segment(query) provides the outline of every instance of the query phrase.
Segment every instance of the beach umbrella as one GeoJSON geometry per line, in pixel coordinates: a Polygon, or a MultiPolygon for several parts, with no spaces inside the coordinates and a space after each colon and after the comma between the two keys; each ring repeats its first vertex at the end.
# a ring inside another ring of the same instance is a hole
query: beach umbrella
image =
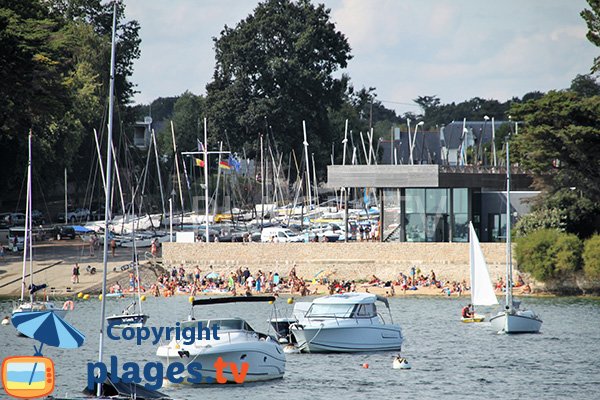
{"type": "Polygon", "coordinates": [[[52,311],[43,311],[39,312],[21,312],[13,314],[11,319],[14,327],[21,333],[26,336],[37,340],[43,344],[55,347],[64,348],[75,348],[79,347],[84,343],[85,337],[82,333],[66,322],[52,311]]]}

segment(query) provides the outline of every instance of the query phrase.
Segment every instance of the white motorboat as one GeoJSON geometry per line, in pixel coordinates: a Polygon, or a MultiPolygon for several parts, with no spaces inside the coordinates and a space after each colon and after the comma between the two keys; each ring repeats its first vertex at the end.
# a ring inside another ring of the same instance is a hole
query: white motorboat
{"type": "MultiPolygon", "coordinates": [[[[181,323],[181,329],[190,328],[206,328],[213,333],[216,326],[218,339],[213,336],[207,339],[203,334],[201,340],[196,340],[189,344],[185,344],[185,340],[172,340],[169,344],[160,346],[157,350],[157,355],[165,365],[176,362],[183,363],[187,372],[189,364],[193,362],[201,364],[200,372],[202,376],[202,383],[215,383],[217,377],[215,365],[220,357],[228,365],[234,363],[237,367],[237,372],[228,367],[224,368],[223,375],[229,383],[235,382],[236,376],[243,367],[242,363],[248,363],[248,367],[244,382],[251,382],[271,380],[284,377],[286,359],[283,350],[275,338],[255,331],[250,326],[246,321],[240,318],[220,318],[196,320],[191,314],[187,320],[181,323]]],[[[275,301],[275,297],[265,296],[259,297],[231,297],[199,299],[193,301],[193,306],[239,302],[262,302],[275,301]]],[[[187,378],[186,371],[177,378],[187,378]]]]}
{"type": "Polygon", "coordinates": [[[401,350],[403,339],[400,326],[393,324],[388,302],[386,298],[366,293],[348,293],[328,296],[315,299],[305,315],[296,323],[290,326],[291,333],[297,341],[299,348],[306,352],[355,352],[378,351],[392,351],[401,350]],[[382,316],[377,312],[376,301],[383,302],[388,310],[391,323],[386,323],[382,316]]]}
{"type": "Polygon", "coordinates": [[[512,291],[513,282],[512,277],[511,233],[510,181],[510,170],[509,143],[508,140],[506,144],[507,170],[507,182],[506,199],[507,197],[506,248],[507,257],[506,264],[506,284],[505,309],[490,319],[492,329],[498,332],[511,333],[539,333],[542,323],[540,318],[533,310],[520,309],[520,302],[513,300],[512,291]]]}
{"type": "MultiPolygon", "coordinates": [[[[471,222],[469,223],[470,251],[470,273],[471,285],[470,289],[471,295],[471,303],[473,306],[491,306],[499,304],[490,278],[488,269],[480,245],[477,235],[471,222]]],[[[472,317],[462,317],[461,321],[466,323],[483,322],[485,319],[485,315],[473,313],[472,317]]]]}

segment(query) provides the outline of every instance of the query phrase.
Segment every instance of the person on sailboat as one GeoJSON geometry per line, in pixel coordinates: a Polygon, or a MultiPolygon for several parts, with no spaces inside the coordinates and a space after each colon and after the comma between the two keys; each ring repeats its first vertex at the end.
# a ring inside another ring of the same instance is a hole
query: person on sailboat
{"type": "Polygon", "coordinates": [[[472,304],[468,304],[467,306],[463,307],[462,312],[462,317],[465,318],[473,318],[474,314],[473,310],[472,309],[472,304]]]}

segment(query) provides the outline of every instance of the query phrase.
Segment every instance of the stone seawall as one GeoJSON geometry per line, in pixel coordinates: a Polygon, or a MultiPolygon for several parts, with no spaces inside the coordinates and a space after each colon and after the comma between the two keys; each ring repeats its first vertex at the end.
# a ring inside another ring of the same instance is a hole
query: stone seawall
{"type": "MultiPolygon", "coordinates": [[[[385,280],[395,279],[401,271],[408,274],[413,265],[426,276],[432,268],[439,279],[454,280],[469,280],[469,243],[394,243],[364,242],[362,243],[171,243],[163,243],[162,248],[162,257],[165,266],[182,264],[187,267],[198,265],[204,272],[211,264],[216,272],[227,273],[241,267],[248,267],[253,274],[260,268],[263,272],[276,271],[285,276],[295,263],[298,274],[306,279],[312,279],[317,273],[326,274],[338,279],[368,279],[373,275],[385,280]]],[[[493,282],[505,274],[505,245],[501,243],[482,243],[481,245],[493,282]]]]}

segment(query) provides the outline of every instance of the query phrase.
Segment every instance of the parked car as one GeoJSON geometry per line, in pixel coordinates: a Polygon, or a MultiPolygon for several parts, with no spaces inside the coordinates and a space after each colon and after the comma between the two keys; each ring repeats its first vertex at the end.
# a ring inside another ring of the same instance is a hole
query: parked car
{"type": "MultiPolygon", "coordinates": [[[[85,208],[78,208],[67,212],[66,217],[67,222],[73,223],[86,221],[89,219],[90,213],[89,209],[85,208]]],[[[59,222],[65,222],[65,216],[64,212],[57,214],[56,219],[59,222]]]]}
{"type": "Polygon", "coordinates": [[[51,236],[57,240],[61,240],[67,238],[71,239],[75,239],[76,235],[75,229],[71,226],[54,226],[52,230],[51,231],[51,236]]]}

